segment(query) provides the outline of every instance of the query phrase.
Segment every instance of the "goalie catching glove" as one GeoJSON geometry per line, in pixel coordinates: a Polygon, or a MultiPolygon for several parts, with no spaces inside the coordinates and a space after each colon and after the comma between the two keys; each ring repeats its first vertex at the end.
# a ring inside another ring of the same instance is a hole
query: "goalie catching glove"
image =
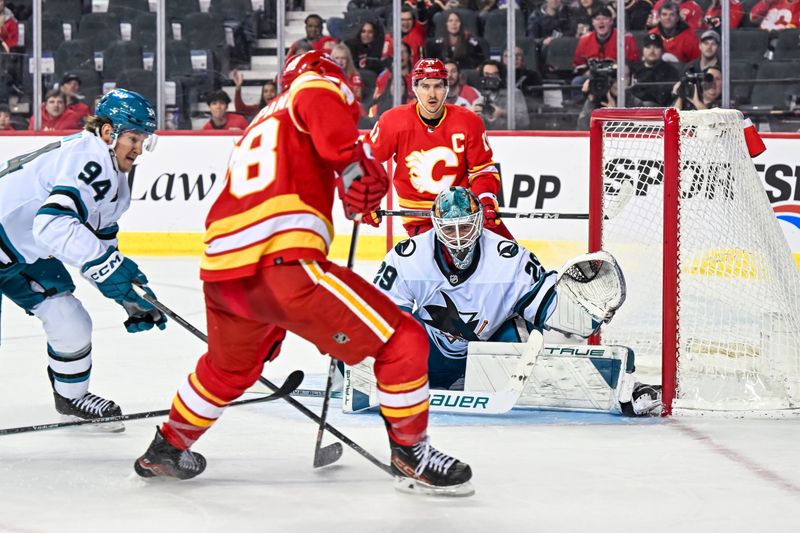
{"type": "Polygon", "coordinates": [[[129,316],[124,324],[127,331],[132,333],[149,330],[156,326],[161,330],[165,329],[167,320],[156,308],[134,292],[133,284],[139,285],[149,294],[155,298],[154,292],[145,286],[148,281],[135,262],[125,257],[114,247],[110,247],[102,256],[83,265],[81,271],[84,277],[93,282],[103,295],[115,301],[125,309],[129,316]]]}
{"type": "Polygon", "coordinates": [[[556,290],[558,297],[558,305],[553,317],[548,322],[548,328],[570,334],[576,334],[582,337],[588,337],[597,332],[601,325],[610,321],[625,300],[626,288],[624,276],[615,259],[609,252],[599,251],[579,256],[566,262],[559,272],[556,290]]]}
{"type": "Polygon", "coordinates": [[[360,144],[356,151],[362,154],[361,159],[350,164],[341,173],[341,177],[337,184],[338,192],[344,206],[346,215],[352,220],[361,215],[367,215],[363,218],[369,218],[372,212],[377,211],[381,201],[388,191],[389,187],[389,178],[383,166],[374,159],[369,148],[365,145],[360,144]]]}

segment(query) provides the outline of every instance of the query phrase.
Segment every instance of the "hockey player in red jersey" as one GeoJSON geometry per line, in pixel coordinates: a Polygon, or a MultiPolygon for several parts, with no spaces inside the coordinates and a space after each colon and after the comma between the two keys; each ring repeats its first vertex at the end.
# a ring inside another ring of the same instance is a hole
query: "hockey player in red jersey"
{"type": "MultiPolygon", "coordinates": [[[[473,112],[458,106],[445,103],[447,92],[447,70],[440,59],[420,59],[412,70],[412,85],[417,101],[393,108],[383,114],[368,136],[366,141],[371,147],[375,158],[382,162],[394,157],[393,181],[400,207],[406,209],[430,209],[437,194],[454,186],[468,187],[479,199],[483,208],[486,228],[511,239],[511,235],[498,217],[497,193],[501,190],[500,178],[481,118],[473,112]]],[[[431,229],[432,225],[430,218],[403,218],[404,229],[412,236],[431,229]]],[[[373,212],[364,217],[364,221],[376,227],[380,222],[380,217],[373,212]]]]}
{"type": "Polygon", "coordinates": [[[470,466],[431,447],[426,433],[428,420],[427,337],[419,323],[356,273],[326,260],[333,234],[331,211],[336,187],[348,213],[354,216],[376,209],[389,187],[389,177],[358,140],[358,105],[339,66],[326,54],[313,51],[288,59],[282,76],[283,92],[256,116],[235,146],[228,165],[226,187],[212,207],[206,220],[205,252],[200,264],[207,310],[208,350],[178,389],[167,421],[161,426],[146,453],[135,462],[135,471],[142,477],[164,476],[188,479],[201,473],[207,464],[203,456],[189,449],[207,431],[228,405],[259,379],[265,362],[277,357],[287,329],[314,343],[320,351],[350,365],[374,355],[383,416],[389,436],[393,469],[405,488],[431,493],[472,494],[470,466]],[[335,172],[355,178],[349,186],[335,180],[335,172]]]}

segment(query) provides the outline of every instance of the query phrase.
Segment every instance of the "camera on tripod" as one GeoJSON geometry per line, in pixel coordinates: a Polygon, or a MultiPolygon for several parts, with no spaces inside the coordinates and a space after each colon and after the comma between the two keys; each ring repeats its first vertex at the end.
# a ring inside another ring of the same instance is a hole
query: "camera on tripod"
{"type": "Polygon", "coordinates": [[[604,100],[616,79],[617,75],[617,70],[616,63],[612,60],[604,59],[602,60],[593,58],[588,60],[589,78],[589,85],[588,90],[589,94],[597,100],[604,100]]]}
{"type": "Polygon", "coordinates": [[[704,83],[709,83],[714,81],[714,78],[712,74],[708,72],[685,72],[680,80],[679,96],[684,99],[689,99],[693,97],[695,88],[697,88],[698,94],[702,94],[702,89],[701,85],[704,83]]]}
{"type": "Polygon", "coordinates": [[[493,115],[495,112],[495,108],[494,103],[495,95],[501,86],[502,80],[496,76],[482,76],[480,81],[481,89],[481,96],[483,100],[482,113],[489,116],[493,115]]]}

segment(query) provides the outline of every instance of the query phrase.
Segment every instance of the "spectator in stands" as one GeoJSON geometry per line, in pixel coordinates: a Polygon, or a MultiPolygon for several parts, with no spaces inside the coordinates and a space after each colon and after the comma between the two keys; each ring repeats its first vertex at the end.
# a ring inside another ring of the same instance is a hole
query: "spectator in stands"
{"type": "MultiPolygon", "coordinates": [[[[67,108],[66,97],[57,89],[52,89],[45,94],[44,103],[42,106],[42,124],[41,131],[73,130],[83,128],[83,123],[82,118],[67,108]]],[[[34,117],[31,116],[29,122],[29,129],[34,130],[34,117]]]]}
{"type": "MultiPolygon", "coordinates": [[[[473,111],[481,116],[487,130],[501,130],[508,129],[508,94],[506,90],[502,64],[494,60],[486,60],[477,68],[481,78],[481,96],[472,106],[473,111]]],[[[515,129],[527,129],[529,125],[528,111],[524,96],[519,89],[515,89],[515,129]]]]}
{"type": "MultiPolygon", "coordinates": [[[[609,76],[598,80],[586,79],[582,86],[582,91],[586,97],[583,107],[578,117],[577,126],[577,130],[588,130],[591,114],[593,110],[603,107],[613,108],[617,106],[618,88],[616,77],[616,72],[611,72],[609,76]]],[[[643,103],[633,94],[628,91],[626,93],[626,107],[642,107],[643,103]]],[[[631,78],[629,66],[625,65],[624,77],[626,89],[631,86],[631,78]]]]}
{"type": "Polygon", "coordinates": [[[234,82],[235,87],[234,96],[234,112],[244,115],[249,121],[264,107],[270,103],[270,101],[276,97],[278,93],[276,83],[272,80],[268,80],[263,84],[260,101],[256,104],[246,104],[242,97],[242,87],[244,79],[243,75],[238,70],[234,69],[231,73],[231,78],[234,82]]]}
{"type": "Polygon", "coordinates": [[[571,19],[576,29],[575,37],[583,37],[585,34],[590,32],[592,27],[592,16],[596,10],[604,5],[598,0],[578,0],[578,3],[572,9],[571,19]],[[581,30],[581,26],[587,28],[585,32],[578,34],[581,30]]]}
{"type": "Polygon", "coordinates": [[[649,0],[626,0],[625,19],[627,31],[641,31],[647,29],[647,23],[653,8],[653,3],[649,0]]]}
{"type": "MultiPolygon", "coordinates": [[[[676,4],[680,19],[682,20],[694,31],[701,29],[704,16],[703,11],[699,4],[692,0],[684,0],[676,4]]],[[[673,3],[672,0],[658,0],[653,7],[648,25],[650,27],[655,27],[660,21],[661,7],[668,2],[673,3]]]]}
{"type": "Polygon", "coordinates": [[[704,71],[711,66],[716,66],[720,64],[719,49],[721,40],[719,34],[713,30],[706,30],[701,36],[699,45],[700,57],[684,65],[684,72],[688,72],[699,73],[704,71]]]}
{"type": "Polygon", "coordinates": [[[330,54],[333,60],[342,68],[346,75],[350,86],[353,90],[356,97],[360,102],[363,100],[363,92],[364,84],[360,74],[356,68],[351,54],[349,49],[346,45],[339,43],[333,47],[330,54]]]}
{"type": "Polygon", "coordinates": [[[664,45],[664,60],[685,63],[700,57],[699,42],[697,36],[689,25],[680,18],[678,6],[671,2],[664,2],[659,9],[659,22],[649,33],[661,35],[664,45]]]}
{"type": "Polygon", "coordinates": [[[663,43],[660,35],[649,33],[645,39],[642,51],[642,61],[634,64],[631,68],[634,84],[630,92],[647,107],[665,107],[670,105],[674,99],[671,94],[674,83],[679,79],[678,70],[672,65],[662,60],[663,52],[663,43]],[[636,86],[640,83],[662,83],[662,85],[654,86],[636,86]]]}
{"type": "Polygon", "coordinates": [[[680,81],[674,85],[672,95],[675,99],[673,106],[680,110],[701,110],[721,107],[722,82],[721,69],[717,65],[706,68],[703,72],[708,75],[708,81],[704,81],[699,84],[680,81]]]}
{"type": "Polygon", "coordinates": [[[750,13],[750,19],[753,24],[758,25],[761,29],[769,31],[777,31],[800,26],[800,0],[761,0],[754,5],[750,13]]]}
{"type": "Polygon", "coordinates": [[[298,54],[297,46],[304,44],[315,50],[323,52],[329,52],[332,46],[338,42],[334,37],[323,35],[323,18],[316,14],[310,14],[305,19],[305,25],[306,37],[300,39],[294,42],[288,51],[288,57],[298,54]]]}
{"type": "Polygon", "coordinates": [[[0,131],[10,131],[14,130],[11,121],[11,111],[8,105],[4,104],[0,104],[0,131]]]}
{"type": "MultiPolygon", "coordinates": [[[[426,34],[426,29],[417,21],[415,10],[410,4],[404,3],[401,10],[400,20],[402,39],[409,46],[411,53],[412,64],[415,64],[420,58],[425,46],[426,34]]],[[[391,39],[388,39],[389,43],[389,50],[393,50],[391,39]]]]}
{"type": "Polygon", "coordinates": [[[438,58],[444,61],[453,59],[464,70],[474,68],[484,60],[484,53],[477,39],[463,29],[461,17],[457,12],[450,12],[447,16],[446,25],[447,33],[446,37],[439,37],[432,41],[429,40],[425,55],[432,58],[438,58]]]}
{"type": "Polygon", "coordinates": [[[448,74],[448,94],[446,99],[446,103],[471,108],[475,101],[480,97],[480,93],[473,87],[462,81],[460,68],[454,60],[449,60],[444,63],[448,74]]]}
{"type": "Polygon", "coordinates": [[[5,6],[5,0],[0,0],[0,42],[2,45],[2,49],[0,52],[9,53],[14,48],[18,46],[18,23],[12,11],[5,6]]]}
{"type": "Polygon", "coordinates": [[[374,71],[376,74],[380,74],[390,63],[384,62],[384,50],[385,38],[382,26],[376,24],[370,21],[364,21],[361,25],[358,36],[345,42],[350,50],[355,63],[359,69],[366,69],[374,71]]]}
{"type": "Polygon", "coordinates": [[[209,94],[206,100],[210,110],[211,118],[201,129],[206,130],[242,130],[246,129],[249,123],[241,114],[226,112],[231,101],[227,93],[223,89],[209,94]]]}
{"type": "MultiPolygon", "coordinates": [[[[524,65],[524,55],[521,47],[515,46],[514,64],[515,72],[515,87],[520,90],[525,97],[541,96],[541,89],[542,79],[539,72],[525,68],[524,65]]],[[[503,49],[502,62],[506,73],[509,66],[508,49],[503,49]]]]}
{"type": "MultiPolygon", "coordinates": [[[[702,28],[715,30],[718,34],[721,32],[721,25],[722,9],[720,0],[712,0],[708,8],[707,8],[704,16],[702,28]]],[[[737,0],[728,0],[730,5],[730,28],[735,29],[740,26],[744,15],[744,6],[737,0]]]]}
{"type": "Polygon", "coordinates": [[[91,108],[87,104],[84,97],[80,92],[82,82],[79,76],[73,73],[66,73],[59,84],[59,89],[65,97],[67,104],[67,109],[72,111],[84,121],[91,113],[91,108]]]}
{"type": "Polygon", "coordinates": [[[547,48],[552,40],[564,36],[572,35],[573,24],[570,17],[570,10],[562,4],[562,0],[545,0],[541,7],[533,11],[529,17],[527,27],[528,34],[536,43],[539,64],[543,66],[547,48]]]}
{"type": "MultiPolygon", "coordinates": [[[[383,112],[393,107],[392,72],[391,68],[387,68],[376,78],[376,85],[373,100],[373,104],[370,108],[369,112],[369,116],[373,118],[379,117],[383,112]]],[[[413,64],[410,62],[411,52],[410,48],[405,42],[401,42],[401,68],[402,84],[401,82],[402,94],[399,102],[403,104],[415,98],[412,88],[411,72],[413,64]]]]}
{"type": "MultiPolygon", "coordinates": [[[[614,26],[613,16],[609,8],[604,6],[596,10],[592,19],[592,25],[594,30],[581,38],[577,45],[573,61],[573,66],[576,74],[584,76],[578,81],[573,80],[573,84],[582,85],[584,81],[589,59],[608,59],[617,60],[616,40],[617,30],[614,26]]],[[[632,35],[625,34],[625,62],[631,62],[638,61],[640,56],[636,43],[632,35]]]]}

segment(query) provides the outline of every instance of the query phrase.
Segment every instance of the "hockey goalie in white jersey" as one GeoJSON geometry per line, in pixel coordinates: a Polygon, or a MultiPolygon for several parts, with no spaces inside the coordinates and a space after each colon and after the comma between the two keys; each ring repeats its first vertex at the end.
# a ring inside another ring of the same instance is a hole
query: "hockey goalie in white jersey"
{"type": "MultiPolygon", "coordinates": [[[[579,257],[567,263],[560,272],[546,270],[534,254],[517,243],[491,232],[483,232],[481,205],[470,191],[460,187],[454,187],[439,194],[432,208],[433,230],[400,242],[386,256],[373,282],[398,305],[410,312],[425,326],[430,341],[429,380],[432,389],[463,390],[470,379],[468,363],[475,366],[470,390],[493,372],[505,377],[502,368],[497,368],[504,358],[495,353],[486,359],[470,352],[498,349],[500,354],[509,354],[508,347],[520,344],[499,346],[493,343],[520,343],[528,340],[529,333],[552,329],[586,338],[611,318],[624,299],[624,278],[611,255],[603,252],[579,257]]],[[[560,382],[583,363],[591,372],[601,367],[607,370],[601,392],[615,401],[608,402],[609,410],[631,414],[657,413],[660,409],[660,392],[657,387],[635,384],[632,376],[633,354],[625,347],[584,347],[584,351],[568,347],[545,346],[534,369],[541,367],[541,376],[534,375],[541,388],[548,388],[548,376],[558,372],[560,382]],[[569,361],[562,354],[571,354],[569,361]]],[[[597,398],[577,403],[558,385],[563,404],[552,398],[534,398],[533,406],[590,408],[599,402],[597,398]]],[[[575,382],[587,383],[587,376],[576,376],[575,382]]],[[[483,382],[483,391],[497,388],[483,382]]],[[[590,396],[596,392],[585,390],[580,393],[590,396]]],[[[432,408],[438,404],[434,396],[432,408]]]]}
{"type": "MultiPolygon", "coordinates": [[[[35,151],[11,159],[0,167],[0,293],[41,321],[47,338],[48,372],[53,388],[56,410],[63,415],[83,419],[120,415],[122,410],[112,401],[87,392],[92,365],[91,318],[73,293],[75,287],[64,263],[74,266],[107,297],[114,300],[128,312],[125,328],[131,333],[165,327],[166,319],[148,303],[133,292],[132,284],[146,285],[147,279],[132,260],[122,256],[117,249],[117,221],[130,205],[131,197],[126,175],[142,151],[152,146],[157,119],[153,106],[138,93],[117,88],[102,97],[84,131],[53,142],[35,151]]],[[[119,424],[104,426],[112,431],[124,428],[119,424]]]]}

